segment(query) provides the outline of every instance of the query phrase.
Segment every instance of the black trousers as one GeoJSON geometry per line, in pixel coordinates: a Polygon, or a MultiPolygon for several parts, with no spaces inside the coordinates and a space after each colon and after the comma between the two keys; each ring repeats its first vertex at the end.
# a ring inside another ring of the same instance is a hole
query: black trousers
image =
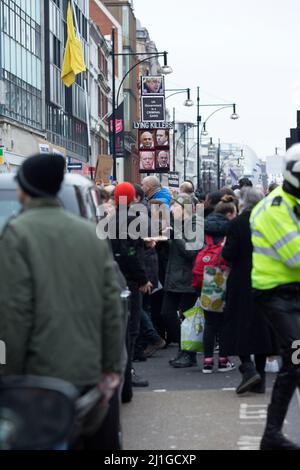
{"type": "Polygon", "coordinates": [[[182,293],[166,291],[164,295],[163,303],[162,308],[162,316],[166,329],[168,343],[172,342],[180,344],[181,330],[180,328],[181,324],[180,319],[177,312],[180,311],[184,312],[188,310],[194,306],[196,302],[198,297],[197,293],[182,293]]]}
{"type": "Polygon", "coordinates": [[[150,305],[149,309],[151,313],[151,318],[154,326],[160,337],[166,339],[166,328],[165,323],[162,317],[162,308],[164,296],[164,292],[161,288],[161,290],[150,296],[150,305]]]}
{"type": "Polygon", "coordinates": [[[97,431],[92,435],[88,437],[81,437],[71,448],[71,450],[122,450],[122,443],[120,440],[120,411],[118,390],[117,389],[110,401],[109,405],[109,409],[105,419],[97,431]]]}
{"type": "Polygon", "coordinates": [[[255,295],[255,304],[261,313],[266,317],[278,340],[282,362],[282,367],[277,376],[273,389],[271,404],[272,410],[276,410],[279,421],[282,425],[288,409],[289,404],[297,387],[300,387],[300,347],[295,347],[295,342],[300,340],[300,284],[299,287],[293,286],[283,286],[265,294],[255,295]]]}
{"type": "Polygon", "coordinates": [[[138,337],[140,332],[140,328],[142,307],[142,295],[140,291],[137,283],[128,282],[128,286],[131,292],[130,307],[130,315],[128,324],[129,338],[129,348],[128,353],[131,359],[133,360],[136,341],[138,337]]]}
{"type": "Polygon", "coordinates": [[[223,351],[222,331],[224,323],[224,313],[215,312],[211,311],[204,311],[205,317],[205,325],[203,338],[204,352],[204,358],[212,358],[214,355],[214,350],[216,339],[217,337],[219,340],[219,357],[225,357],[226,355],[223,351]]]}
{"type": "MultiPolygon", "coordinates": [[[[255,362],[255,366],[257,371],[264,380],[265,377],[265,369],[267,357],[266,355],[259,355],[255,354],[254,357],[255,362]]],[[[242,355],[244,356],[239,356],[241,363],[243,364],[247,363],[252,362],[251,357],[250,355],[242,355]]]]}

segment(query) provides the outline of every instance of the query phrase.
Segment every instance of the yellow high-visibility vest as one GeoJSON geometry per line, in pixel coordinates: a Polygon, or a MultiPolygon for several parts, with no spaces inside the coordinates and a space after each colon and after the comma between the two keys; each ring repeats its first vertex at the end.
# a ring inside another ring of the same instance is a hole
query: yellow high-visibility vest
{"type": "Polygon", "coordinates": [[[272,289],[278,286],[297,282],[300,283],[300,220],[297,215],[298,206],[300,207],[300,200],[284,191],[283,188],[279,187],[257,205],[252,212],[250,220],[252,233],[253,253],[252,287],[259,290],[265,290],[272,289]]]}

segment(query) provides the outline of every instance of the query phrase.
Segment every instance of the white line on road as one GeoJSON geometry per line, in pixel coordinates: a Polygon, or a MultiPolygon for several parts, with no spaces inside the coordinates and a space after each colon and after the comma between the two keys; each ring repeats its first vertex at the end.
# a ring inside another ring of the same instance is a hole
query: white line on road
{"type": "Polygon", "coordinates": [[[261,437],[255,436],[241,436],[240,441],[239,439],[238,444],[239,450],[259,450],[260,445],[261,437]]]}
{"type": "MultiPolygon", "coordinates": [[[[260,427],[265,421],[267,414],[267,405],[260,405],[258,404],[254,405],[250,405],[246,403],[241,403],[240,408],[239,421],[241,426],[246,425],[248,430],[250,426],[260,427]]],[[[237,444],[239,450],[259,450],[261,437],[256,435],[255,436],[244,435],[240,437],[240,438],[237,444]]],[[[256,428],[256,434],[258,430],[256,428]]]]}

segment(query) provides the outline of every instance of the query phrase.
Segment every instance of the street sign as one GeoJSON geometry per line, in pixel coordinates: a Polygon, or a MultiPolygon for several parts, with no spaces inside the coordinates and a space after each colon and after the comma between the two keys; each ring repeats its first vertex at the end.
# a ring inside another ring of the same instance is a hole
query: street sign
{"type": "Polygon", "coordinates": [[[165,96],[141,96],[142,122],[160,122],[165,121],[165,96]]]}
{"type": "Polygon", "coordinates": [[[5,161],[4,154],[4,148],[2,147],[0,147],[0,165],[4,165],[5,161]]]}
{"type": "MultiPolygon", "coordinates": [[[[125,139],[124,116],[124,102],[122,102],[116,110],[115,113],[116,125],[115,123],[116,128],[115,135],[115,154],[117,158],[122,158],[126,156],[125,147],[125,139]]],[[[109,117],[109,133],[110,149],[110,153],[113,154],[113,117],[111,114],[109,117]]]]}
{"type": "Polygon", "coordinates": [[[82,170],[83,165],[81,164],[83,163],[69,163],[68,165],[68,169],[69,171],[74,170],[82,170]]]}
{"type": "Polygon", "coordinates": [[[174,123],[172,122],[167,122],[161,121],[163,122],[157,121],[159,122],[133,122],[133,129],[141,129],[145,130],[149,129],[152,130],[158,129],[156,130],[165,129],[173,129],[174,127],[174,123]]]}
{"type": "Polygon", "coordinates": [[[170,188],[179,188],[179,173],[177,172],[170,172],[169,175],[169,179],[168,177],[169,182],[169,184],[168,182],[170,188]]]}

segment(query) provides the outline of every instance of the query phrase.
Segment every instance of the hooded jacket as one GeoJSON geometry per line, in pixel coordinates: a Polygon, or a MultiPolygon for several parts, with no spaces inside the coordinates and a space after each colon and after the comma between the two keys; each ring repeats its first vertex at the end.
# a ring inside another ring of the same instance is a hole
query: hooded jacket
{"type": "Polygon", "coordinates": [[[102,372],[121,371],[122,333],[123,324],[121,313],[120,294],[112,258],[109,252],[107,243],[97,238],[94,225],[65,211],[55,199],[32,199],[26,206],[22,214],[9,222],[0,238],[0,338],[5,342],[7,349],[7,363],[0,372],[6,375],[36,375],[60,378],[79,386],[91,386],[100,382],[102,372]]]}
{"type": "Polygon", "coordinates": [[[170,208],[171,204],[172,197],[168,189],[163,187],[161,188],[159,188],[157,192],[152,196],[148,198],[148,200],[149,202],[155,200],[159,201],[166,205],[170,208]]]}
{"type": "Polygon", "coordinates": [[[227,234],[231,221],[229,220],[223,215],[219,213],[213,212],[206,218],[204,222],[204,226],[205,234],[208,234],[212,236],[215,244],[218,244],[227,234]]]}

